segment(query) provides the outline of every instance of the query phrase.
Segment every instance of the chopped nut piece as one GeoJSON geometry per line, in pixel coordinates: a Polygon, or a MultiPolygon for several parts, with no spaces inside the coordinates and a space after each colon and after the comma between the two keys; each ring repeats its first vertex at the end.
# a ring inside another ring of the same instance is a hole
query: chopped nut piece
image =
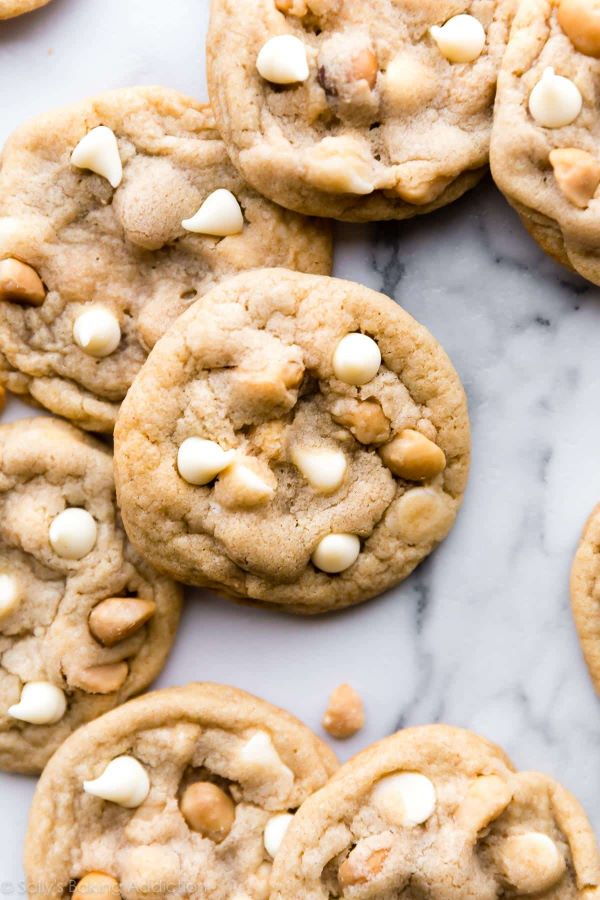
{"type": "Polygon", "coordinates": [[[196,782],[187,787],[181,800],[180,807],[182,814],[190,829],[201,834],[216,843],[223,841],[229,833],[235,820],[235,807],[233,801],[221,788],[210,782],[196,782]]]}
{"type": "Polygon", "coordinates": [[[289,391],[297,388],[302,380],[304,369],[301,363],[294,360],[270,363],[259,369],[249,369],[241,367],[235,372],[232,389],[234,398],[239,405],[266,412],[277,406],[290,406],[290,398],[289,391]]]}
{"type": "Polygon", "coordinates": [[[125,661],[89,667],[69,677],[69,681],[72,685],[90,693],[105,694],[112,693],[120,689],[126,680],[129,671],[127,663],[125,661]]]}
{"type": "Polygon", "coordinates": [[[348,403],[341,402],[334,407],[332,414],[334,421],[349,428],[356,439],[362,444],[377,444],[387,442],[390,437],[390,422],[385,415],[378,401],[374,400],[369,400],[362,402],[353,400],[348,403]]]}
{"type": "Polygon", "coordinates": [[[20,302],[38,306],[44,302],[46,291],[40,278],[33,268],[14,258],[9,258],[0,261],[0,300],[20,302]]]}
{"type": "Polygon", "coordinates": [[[385,848],[374,851],[365,861],[357,859],[356,851],[353,851],[340,866],[338,872],[338,881],[342,887],[366,883],[381,872],[386,859],[389,853],[388,849],[385,848]]]}
{"type": "Polygon", "coordinates": [[[561,27],[576,49],[583,54],[596,58],[600,58],[600,8],[595,0],[560,0],[558,11],[558,20],[561,27]]]}
{"type": "Polygon", "coordinates": [[[265,456],[267,460],[271,460],[282,461],[284,454],[286,429],[284,423],[280,420],[274,420],[260,425],[254,430],[251,439],[251,444],[257,451],[265,456]]]}
{"type": "Polygon", "coordinates": [[[333,691],[329,699],[329,703],[323,718],[323,728],[336,739],[346,739],[351,737],[363,728],[365,720],[364,704],[360,695],[348,684],[342,684],[333,691]]]}
{"type": "Polygon", "coordinates": [[[72,900],[120,900],[121,896],[118,882],[113,876],[100,872],[90,872],[83,877],[78,883],[72,895],[72,900]]]}
{"type": "Polygon", "coordinates": [[[380,448],[379,452],[383,462],[391,470],[394,475],[408,480],[419,481],[432,478],[441,473],[446,467],[446,460],[443,451],[434,443],[419,432],[412,429],[404,429],[387,444],[380,448]]]}
{"type": "Polygon", "coordinates": [[[215,487],[215,497],[217,502],[228,508],[250,508],[264,504],[274,497],[277,481],[267,465],[259,460],[251,457],[237,460],[220,475],[215,487]]]}
{"type": "Polygon", "coordinates": [[[600,164],[590,153],[575,148],[553,149],[549,157],[559,187],[568,201],[581,208],[586,208],[596,191],[600,183],[600,164]]]}
{"type": "Polygon", "coordinates": [[[117,643],[129,637],[137,631],[152,618],[156,611],[156,606],[154,602],[138,598],[109,598],[98,604],[92,611],[89,618],[89,625],[92,635],[105,646],[111,647],[117,643]]]}

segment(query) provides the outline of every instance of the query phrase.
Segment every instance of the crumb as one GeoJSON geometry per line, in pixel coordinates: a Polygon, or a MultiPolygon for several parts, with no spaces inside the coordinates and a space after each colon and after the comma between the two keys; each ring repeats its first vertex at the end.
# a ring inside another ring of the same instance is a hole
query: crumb
{"type": "Polygon", "coordinates": [[[322,721],[324,729],[333,737],[339,739],[346,739],[354,735],[363,728],[365,720],[364,705],[362,698],[348,683],[337,686],[330,696],[328,706],[322,721]]]}

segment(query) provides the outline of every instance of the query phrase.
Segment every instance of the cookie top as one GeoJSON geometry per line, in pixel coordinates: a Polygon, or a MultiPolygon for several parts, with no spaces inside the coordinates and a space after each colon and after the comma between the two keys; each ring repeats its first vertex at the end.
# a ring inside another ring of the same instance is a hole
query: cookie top
{"type": "Polygon", "coordinates": [[[337,766],[334,755],[308,728],[287,713],[238,689],[212,684],[193,684],[145,695],[108,714],[76,733],[61,747],[42,774],[33,803],[26,843],[25,865],[28,884],[42,885],[39,895],[46,900],[62,898],[70,882],[76,882],[74,900],[123,896],[124,900],[180,894],[194,900],[267,900],[272,860],[295,810],[311,793],[324,785],[337,766]]]}
{"type": "Polygon", "coordinates": [[[25,13],[32,11],[46,5],[51,0],[0,0],[0,19],[6,19],[18,16],[25,13]]]}
{"type": "Polygon", "coordinates": [[[119,405],[153,343],[180,312],[212,285],[243,269],[270,264],[329,274],[331,262],[330,226],[284,211],[249,189],[229,163],[209,108],[164,87],[119,89],[37,118],[20,128],[5,146],[0,173],[0,381],[17,393],[28,393],[45,407],[91,430],[112,431],[119,405]]]}
{"type": "Polygon", "coordinates": [[[600,155],[597,148],[600,135],[600,14],[594,0],[523,0],[515,19],[499,78],[491,151],[492,172],[498,185],[520,214],[532,235],[550,255],[600,285],[600,155]]]}
{"type": "Polygon", "coordinates": [[[573,563],[571,574],[571,593],[572,609],[584,656],[596,689],[600,694],[600,504],[594,510],[585,525],[573,563]]]}
{"type": "Polygon", "coordinates": [[[124,402],[115,432],[115,471],[124,524],[133,543],[154,565],[183,581],[305,613],[344,607],[374,596],[407,576],[449,531],[459,506],[467,478],[470,440],[466,402],[461,383],[445,353],[428,332],[390,299],[355,283],[272,269],[246,273],[215,288],[181,317],[155,347],[124,402]]]}
{"type": "Polygon", "coordinates": [[[501,750],[471,732],[442,725],[406,729],[370,747],[343,766],[327,786],[308,799],[290,825],[274,865],[271,900],[323,900],[334,897],[361,900],[388,900],[401,896],[407,900],[486,900],[531,896],[564,900],[600,897],[600,860],[592,829],[577,801],[551,778],[534,772],[517,773],[501,750]]]}
{"type": "Polygon", "coordinates": [[[209,90],[217,121],[232,159],[250,184],[278,203],[305,213],[358,221],[400,219],[435,209],[457,198],[478,181],[487,166],[493,101],[498,67],[505,46],[514,0],[438,0],[418,3],[406,0],[213,0],[207,49],[209,90]]]}
{"type": "Polygon", "coordinates": [[[57,747],[76,728],[145,688],[160,672],[175,635],[180,609],[180,591],[171,581],[156,574],[127,542],[116,509],[111,455],[107,448],[69,425],[54,419],[37,418],[0,426],[0,768],[37,773],[57,747]]]}

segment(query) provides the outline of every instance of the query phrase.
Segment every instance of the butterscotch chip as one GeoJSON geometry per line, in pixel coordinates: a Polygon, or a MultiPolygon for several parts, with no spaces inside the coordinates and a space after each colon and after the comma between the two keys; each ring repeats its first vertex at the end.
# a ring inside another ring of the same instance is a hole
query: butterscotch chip
{"type": "MultiPolygon", "coordinates": [[[[272,265],[327,275],[331,269],[331,229],[327,222],[307,219],[273,204],[247,185],[229,162],[210,107],[163,87],[141,87],[113,90],[34,119],[20,127],[4,147],[0,177],[1,255],[13,258],[0,261],[0,383],[17,393],[30,394],[36,403],[90,431],[112,432],[121,402],[151,348],[180,313],[215,284],[243,270],[272,265]],[[47,281],[48,300],[41,280],[25,261],[32,260],[47,281]]],[[[275,389],[284,395],[299,373],[285,371],[275,389]]],[[[268,382],[256,388],[269,393],[268,382]]]]}
{"type": "Polygon", "coordinates": [[[338,766],[334,754],[321,740],[292,715],[242,691],[214,684],[199,683],[149,693],[119,707],[79,730],[58,750],[39,782],[31,811],[25,854],[27,885],[44,885],[44,900],[65,900],[76,883],[77,900],[95,900],[95,889],[102,900],[128,900],[161,900],[182,895],[191,900],[268,899],[270,895],[271,851],[275,852],[290,813],[327,782],[338,766]]]}
{"type": "Polygon", "coordinates": [[[211,291],[178,320],[152,352],[127,396],[115,433],[116,471],[121,510],[127,532],[145,558],[187,584],[211,585],[228,595],[281,606],[302,613],[341,608],[369,598],[402,580],[449,530],[461,500],[468,466],[469,438],[465,398],[457,376],[443,351],[430,335],[391,300],[362,286],[336,279],[269,269],[237,277],[211,291]],[[211,447],[219,463],[197,478],[181,464],[182,450],[191,445],[211,447]],[[397,442],[388,445],[391,462],[415,482],[400,481],[375,451],[402,423],[412,423],[400,457],[397,442]],[[415,428],[435,436],[436,444],[415,428]]]}
{"type": "Polygon", "coordinates": [[[396,476],[409,480],[420,481],[431,479],[442,473],[446,466],[446,459],[442,450],[432,441],[414,429],[405,429],[391,441],[380,448],[379,452],[383,462],[396,476]]]}
{"type": "Polygon", "coordinates": [[[323,728],[333,737],[339,739],[346,739],[351,737],[364,727],[365,718],[364,703],[359,693],[348,684],[342,684],[335,689],[330,696],[328,706],[323,718],[323,728]]]}
{"type": "MultiPolygon", "coordinates": [[[[141,559],[126,538],[116,506],[112,455],[107,446],[63,421],[37,417],[0,425],[0,635],[2,643],[4,680],[0,733],[0,769],[37,774],[58,746],[79,727],[144,689],[160,672],[175,635],[181,604],[181,590],[141,559]],[[136,629],[142,605],[146,622],[145,629],[136,629]],[[122,616],[121,603],[136,614],[122,616]],[[89,622],[95,623],[100,642],[91,632],[89,622]],[[118,593],[140,595],[118,598],[118,593]],[[112,591],[116,596],[102,601],[112,591]]],[[[108,863],[89,865],[88,872],[103,871],[108,863]]]]}
{"type": "Polygon", "coordinates": [[[569,201],[580,208],[586,208],[600,184],[600,162],[589,153],[575,148],[555,149],[550,154],[549,158],[554,170],[555,177],[562,192],[569,201]]]}
{"type": "Polygon", "coordinates": [[[325,787],[301,806],[289,826],[282,851],[274,860],[270,900],[347,897],[376,898],[400,896],[438,900],[503,897],[591,898],[600,892],[600,855],[591,825],[579,803],[557,781],[536,772],[518,772],[500,748],[469,731],[442,725],[407,728],[368,747],[345,764],[325,787]]]}
{"type": "Polygon", "coordinates": [[[600,7],[597,0],[559,0],[558,7],[558,21],[561,27],[572,43],[576,50],[586,55],[596,58],[600,57],[600,7]]]}

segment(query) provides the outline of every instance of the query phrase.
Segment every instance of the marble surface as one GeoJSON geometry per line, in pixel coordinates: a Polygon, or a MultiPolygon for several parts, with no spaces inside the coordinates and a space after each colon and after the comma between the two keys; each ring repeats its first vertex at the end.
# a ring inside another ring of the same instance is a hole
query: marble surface
{"type": "MultiPolygon", "coordinates": [[[[569,608],[568,573],[580,528],[600,494],[600,383],[596,335],[600,335],[600,292],[544,258],[490,183],[485,183],[448,210],[414,222],[338,229],[335,273],[387,292],[427,326],[446,348],[464,380],[470,399],[474,447],[471,481],[459,521],[446,543],[399,588],[368,604],[341,614],[307,621],[239,607],[191,590],[177,644],[159,684],[170,685],[209,678],[241,686],[290,709],[317,730],[328,692],[341,681],[350,680],[365,697],[369,723],[360,736],[335,748],[342,758],[401,726],[436,721],[470,727],[501,743],[521,768],[537,768],[561,779],[582,801],[600,830],[600,709],[581,658],[569,608]]],[[[163,83],[203,98],[206,90],[201,60],[209,0],[56,0],[43,10],[0,26],[0,139],[27,116],[100,89],[134,83],[163,83]]],[[[34,779],[0,775],[0,895],[22,894],[21,846],[34,779]]],[[[25,408],[13,400],[1,419],[7,421],[25,414],[25,408]]]]}

